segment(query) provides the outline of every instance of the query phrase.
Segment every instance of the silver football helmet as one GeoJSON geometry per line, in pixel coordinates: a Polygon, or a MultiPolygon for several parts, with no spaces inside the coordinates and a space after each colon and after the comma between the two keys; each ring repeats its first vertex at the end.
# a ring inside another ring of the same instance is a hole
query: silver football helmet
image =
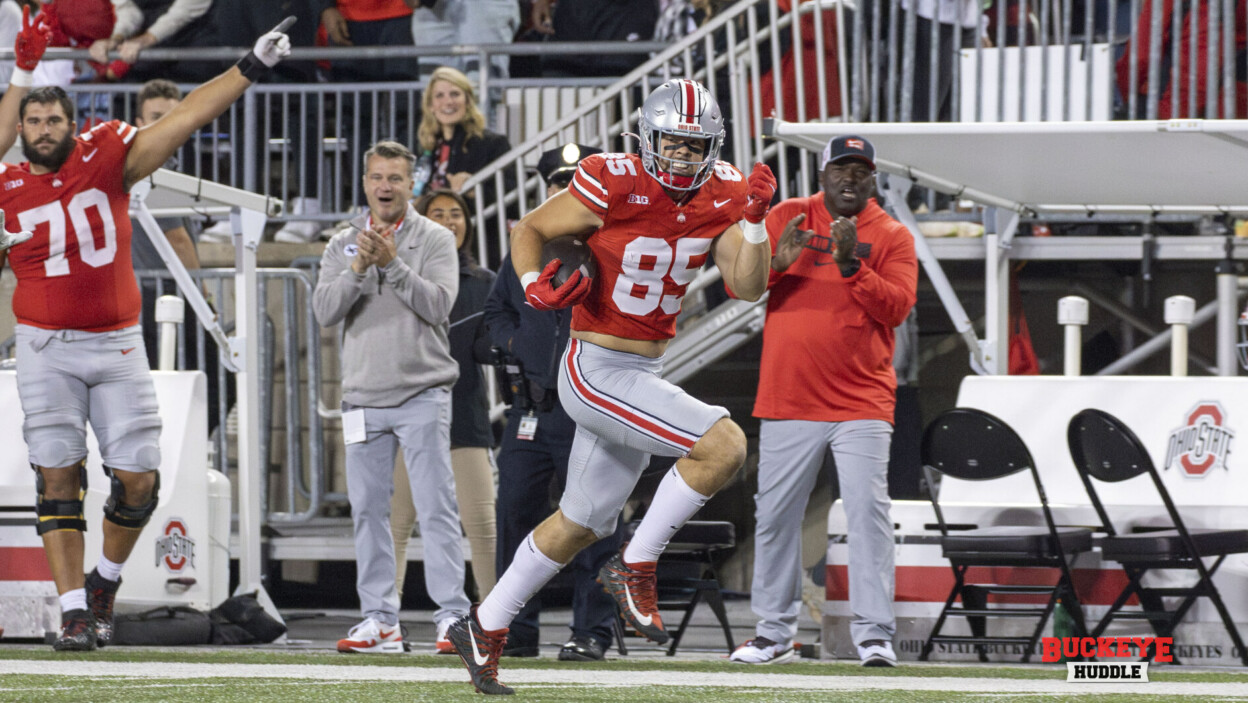
{"type": "Polygon", "coordinates": [[[697,189],[710,178],[719,155],[725,135],[724,121],[715,99],[706,88],[696,81],[685,79],[672,79],[655,88],[646,99],[639,111],[639,124],[642,162],[645,170],[665,187],[673,190],[688,191],[697,189]],[[661,141],[664,135],[705,139],[705,148],[700,161],[685,161],[662,156],[661,141]],[[675,173],[677,165],[689,166],[691,173],[675,173]]]}

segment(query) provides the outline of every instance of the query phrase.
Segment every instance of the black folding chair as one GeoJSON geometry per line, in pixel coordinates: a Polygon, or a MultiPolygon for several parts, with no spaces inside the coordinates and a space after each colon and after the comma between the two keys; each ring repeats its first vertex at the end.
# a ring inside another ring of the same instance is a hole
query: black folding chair
{"type": "Polygon", "coordinates": [[[1147,620],[1159,637],[1170,637],[1198,597],[1207,597],[1212,601],[1244,664],[1248,666],[1248,656],[1238,631],[1212,580],[1213,575],[1229,554],[1248,553],[1248,530],[1187,529],[1147,451],[1136,435],[1119,419],[1101,410],[1085,409],[1074,416],[1068,426],[1067,438],[1071,456],[1102,524],[1101,530],[1107,535],[1100,543],[1103,559],[1120,562],[1128,577],[1128,583],[1093,631],[1092,636],[1100,636],[1114,619],[1147,620]],[[1145,473],[1149,475],[1169,515],[1171,527],[1121,534],[1115,529],[1091,479],[1111,483],[1121,482],[1145,473]],[[1151,569],[1184,569],[1196,571],[1199,576],[1195,584],[1188,587],[1145,587],[1141,579],[1151,569]],[[1120,610],[1133,595],[1138,597],[1142,608],[1140,612],[1120,610]],[[1175,610],[1166,610],[1164,600],[1167,596],[1183,598],[1175,610]],[[1213,564],[1207,567],[1203,559],[1215,557],[1213,564]]]}
{"type": "Polygon", "coordinates": [[[987,661],[987,645],[1024,644],[1022,662],[1027,662],[1035,649],[1047,621],[1059,601],[1070,615],[1077,637],[1087,634],[1069,563],[1073,555],[1092,550],[1092,532],[1089,528],[1056,526],[1032,455],[1015,431],[998,418],[980,410],[957,407],[941,414],[925,428],[921,450],[924,472],[940,530],[942,551],[953,567],[955,583],[919,657],[925,662],[937,644],[971,643],[982,661],[987,661]],[[1031,472],[1044,521],[1041,525],[979,527],[947,524],[939,504],[935,481],[937,473],[964,480],[985,481],[1006,477],[1024,471],[1031,472]],[[973,567],[1046,567],[1058,571],[1055,585],[1022,585],[967,582],[967,571],[973,567]],[[1030,636],[987,636],[986,618],[1036,618],[1036,626],[1030,636]],[[989,604],[989,596],[1008,595],[1048,596],[1042,607],[989,604]],[[966,617],[972,635],[941,635],[947,617],[966,617]]]}
{"type": "MultiPolygon", "coordinates": [[[[733,523],[724,521],[699,521],[691,520],[683,525],[672,538],[658,562],[657,571],[658,609],[663,610],[678,610],[683,614],[678,625],[668,630],[672,638],[666,650],[667,656],[674,656],[688,628],[694,612],[699,602],[706,602],[715,616],[724,634],[728,653],[732,652],[735,646],[715,565],[722,556],[735,547],[735,528],[733,523]]],[[[622,655],[629,654],[625,639],[630,633],[617,609],[614,625],[618,652],[622,655]]],[[[626,538],[630,540],[639,523],[635,521],[626,525],[626,538]]]]}

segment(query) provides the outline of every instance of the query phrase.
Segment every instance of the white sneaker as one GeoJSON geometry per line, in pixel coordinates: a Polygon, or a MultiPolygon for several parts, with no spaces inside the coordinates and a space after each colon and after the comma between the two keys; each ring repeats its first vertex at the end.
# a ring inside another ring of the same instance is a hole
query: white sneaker
{"type": "Polygon", "coordinates": [[[776,664],[786,662],[794,658],[796,654],[791,641],[781,644],[764,637],[755,637],[736,648],[728,659],[734,662],[752,664],[776,664]]]}
{"type": "Polygon", "coordinates": [[[297,243],[304,244],[316,241],[320,238],[323,227],[322,223],[315,221],[292,221],[286,223],[274,236],[274,241],[281,243],[297,243]]]}
{"type": "MultiPolygon", "coordinates": [[[[274,241],[284,243],[309,243],[315,241],[319,238],[323,225],[316,221],[305,221],[289,221],[274,235],[274,241]]],[[[319,200],[312,198],[293,198],[291,215],[313,215],[320,214],[321,210],[319,200]]]]}
{"type": "Polygon", "coordinates": [[[891,642],[884,640],[867,640],[857,646],[858,653],[863,667],[897,667],[897,660],[891,642]]]}
{"type": "Polygon", "coordinates": [[[209,243],[220,243],[227,244],[232,243],[233,237],[232,227],[228,218],[224,219],[218,220],[211,226],[203,229],[199,236],[199,241],[209,243]]]}
{"type": "Polygon", "coordinates": [[[447,632],[449,628],[456,620],[456,618],[450,618],[437,624],[437,636],[435,644],[435,649],[437,654],[457,654],[456,649],[447,636],[447,632]]]}
{"type": "Polygon", "coordinates": [[[337,651],[347,653],[403,653],[403,643],[400,625],[387,625],[372,618],[367,618],[350,630],[347,638],[339,640],[337,644],[337,651]]]}

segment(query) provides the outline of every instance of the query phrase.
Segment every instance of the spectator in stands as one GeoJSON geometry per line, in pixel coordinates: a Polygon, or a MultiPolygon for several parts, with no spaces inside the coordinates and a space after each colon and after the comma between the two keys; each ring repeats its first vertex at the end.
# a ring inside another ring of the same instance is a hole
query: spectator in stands
{"type": "MultiPolygon", "coordinates": [[[[284,61],[274,72],[270,83],[303,84],[311,88],[306,95],[291,94],[285,111],[281,100],[274,100],[270,108],[271,118],[276,125],[285,120],[285,137],[290,140],[290,168],[292,193],[282,193],[293,215],[319,215],[322,210],[319,198],[323,186],[327,193],[334,184],[342,184],[343,176],[326,173],[319,134],[323,105],[320,92],[316,89],[317,77],[314,61],[284,61]]],[[[269,2],[250,0],[215,0],[210,14],[216,27],[227,27],[245,36],[253,28],[273,27],[288,16],[296,16],[296,22],[287,30],[293,47],[311,47],[315,45],[321,16],[321,0],[284,0],[269,2]]],[[[291,220],[275,233],[274,241],[286,243],[308,243],[317,240],[331,223],[314,220],[291,220]]],[[[232,234],[227,220],[204,233],[216,241],[230,241],[232,234]]],[[[327,130],[326,137],[335,136],[327,130]]],[[[350,154],[363,152],[362,148],[350,154]]]]}
{"type": "MultiPolygon", "coordinates": [[[[495,582],[495,544],[496,540],[494,472],[491,454],[494,445],[485,380],[480,365],[491,363],[490,343],[485,331],[482,310],[495,278],[494,273],[478,264],[472,253],[473,229],[466,202],[457,192],[439,189],[425,194],[414,205],[416,211],[450,230],[455,235],[459,264],[459,290],[449,316],[449,338],[451,354],[459,364],[459,377],[451,391],[451,420],[450,431],[451,461],[461,522],[470,545],[472,570],[480,600],[488,594],[495,582]]],[[[395,491],[391,500],[391,522],[397,565],[397,588],[401,599],[405,579],[407,546],[417,516],[406,471],[397,465],[394,475],[395,491]]]]}
{"type": "MultiPolygon", "coordinates": [[[[424,46],[440,46],[486,44],[506,44],[512,42],[520,23],[519,5],[517,0],[417,0],[407,0],[414,8],[412,19],[412,36],[416,44],[424,46]]],[[[442,64],[463,71],[473,82],[479,80],[479,57],[473,56],[424,56],[419,59],[422,74],[428,74],[442,64]]],[[[509,74],[509,56],[496,55],[491,58],[491,76],[506,78],[509,74]]]]}
{"type": "Polygon", "coordinates": [[[402,652],[395,558],[389,515],[396,447],[402,447],[423,541],[426,588],[437,606],[438,650],[451,648],[444,631],[471,606],[463,591],[465,568],[450,451],[450,391],[460,372],[450,352],[447,323],[460,284],[454,234],[416,212],[409,202],[415,156],[402,144],[383,140],[364,154],[364,186],[370,212],[354,219],[328,242],[312,302],[316,317],[323,327],[345,323],[342,347],[343,417],[348,492],[354,528],[358,593],[364,618],[337,646],[343,652],[402,652]]]}
{"type": "MultiPolygon", "coordinates": [[[[1129,99],[1131,74],[1135,73],[1138,114],[1127,116],[1133,119],[1146,118],[1148,109],[1151,31],[1155,11],[1160,13],[1160,47],[1156,48],[1160,55],[1157,119],[1186,118],[1242,118],[1248,115],[1248,28],[1245,24],[1247,2],[1237,0],[1234,26],[1235,102],[1233,114],[1226,115],[1222,96],[1217,96],[1215,114],[1206,114],[1210,44],[1209,29],[1209,3],[1182,3],[1176,24],[1174,0],[1166,0],[1161,3],[1144,3],[1136,20],[1137,61],[1133,68],[1131,62],[1131,48],[1129,44],[1116,63],[1117,86],[1125,103],[1129,99]],[[1178,56],[1178,86],[1173,85],[1171,61],[1178,56]],[[1177,53],[1173,50],[1176,37],[1179,43],[1177,53]]],[[[1218,49],[1218,42],[1215,36],[1213,64],[1218,72],[1228,60],[1218,49]]]]}
{"type": "MultiPolygon", "coordinates": [[[[322,5],[321,18],[332,46],[412,46],[411,21],[412,9],[420,0],[317,0],[322,5]]],[[[412,56],[379,59],[354,59],[333,61],[331,73],[333,80],[340,82],[398,81],[413,80],[418,74],[418,63],[412,56]]]]}
{"type": "MultiPolygon", "coordinates": [[[[214,340],[204,332],[194,313],[189,313],[182,329],[186,353],[184,370],[204,370],[207,378],[208,431],[212,432],[218,426],[220,401],[218,348],[214,340]],[[204,336],[204,365],[200,366],[197,352],[198,338],[204,336]]],[[[137,93],[135,125],[141,128],[158,120],[181,102],[181,92],[173,81],[155,79],[144,84],[137,93]]],[[[157,218],[157,223],[185,269],[191,271],[200,270],[195,234],[197,227],[185,217],[157,218]]],[[[148,358],[154,369],[159,365],[158,340],[158,326],[153,315],[159,288],[155,279],[149,277],[138,280],[142,300],[141,325],[148,358]]],[[[140,223],[132,219],[131,257],[134,270],[168,273],[168,267],[140,223]]],[[[175,287],[167,280],[162,291],[172,295],[175,287]]],[[[177,170],[178,166],[176,155],[164,167],[177,170]]],[[[226,379],[232,389],[232,379],[226,379]]],[[[212,301],[206,290],[205,297],[212,301]]]]}
{"type": "MultiPolygon", "coordinates": [[[[878,21],[882,36],[886,36],[891,26],[889,11],[902,12],[896,23],[900,47],[905,15],[913,7],[916,14],[913,57],[912,100],[907,106],[897,102],[896,116],[882,115],[881,119],[894,119],[920,122],[933,121],[949,121],[952,116],[952,91],[953,62],[960,47],[974,47],[977,33],[981,33],[986,21],[980,0],[901,0],[898,6],[889,2],[879,3],[880,17],[872,17],[873,2],[864,5],[866,36],[872,36],[872,23],[878,21]],[[936,65],[931,64],[932,47],[931,38],[933,21],[937,23],[938,38],[936,65]]],[[[895,67],[895,73],[902,77],[901,67],[895,67]]],[[[990,46],[991,42],[984,36],[984,46],[990,46]]],[[[898,84],[897,91],[905,90],[898,84]]]]}
{"type": "MultiPolygon", "coordinates": [[[[498,543],[498,572],[507,570],[525,537],[554,511],[551,497],[561,495],[566,482],[569,456],[577,427],[557,399],[557,361],[569,338],[571,308],[543,311],[527,305],[522,287],[508,256],[500,266],[500,274],[485,306],[485,316],[491,339],[505,356],[510,390],[512,397],[499,456],[498,543]]],[[[584,661],[601,660],[613,641],[614,604],[596,580],[599,571],[621,546],[619,522],[615,533],[578,553],[570,565],[574,587],[572,635],[559,653],[559,660],[584,661]]],[[[547,186],[547,198],[567,188],[581,158],[601,151],[592,147],[571,144],[542,153],[537,167],[547,186]]],[[[538,656],[540,597],[531,598],[511,623],[503,656],[538,656]]]]}
{"type": "MultiPolygon", "coordinates": [[[[101,64],[108,64],[108,51],[117,50],[122,61],[132,65],[137,62],[142,51],[158,44],[170,48],[212,46],[216,37],[211,23],[203,20],[214,0],[114,0],[116,20],[111,37],[98,40],[89,47],[92,59],[101,64]]],[[[200,61],[170,61],[156,63],[148,62],[131,69],[130,78],[141,80],[154,77],[171,77],[182,80],[196,81],[205,79],[215,73],[218,66],[212,62],[200,61]]]]}
{"type": "MultiPolygon", "coordinates": [[[[557,3],[553,0],[535,0],[532,7],[532,21],[535,32],[561,42],[605,42],[640,41],[654,36],[659,14],[659,0],[567,0],[557,3]]],[[[543,57],[542,70],[544,75],[599,76],[622,76],[649,59],[647,54],[612,54],[587,52],[572,54],[554,54],[543,57]]]]}
{"type": "Polygon", "coordinates": [[[421,155],[417,173],[428,173],[428,182],[415,184],[414,194],[419,195],[427,189],[449,188],[458,192],[470,176],[511,149],[511,145],[506,137],[486,129],[484,116],[478,106],[474,85],[462,72],[450,67],[441,67],[432,73],[423,98],[423,114],[418,133],[421,155]]]}

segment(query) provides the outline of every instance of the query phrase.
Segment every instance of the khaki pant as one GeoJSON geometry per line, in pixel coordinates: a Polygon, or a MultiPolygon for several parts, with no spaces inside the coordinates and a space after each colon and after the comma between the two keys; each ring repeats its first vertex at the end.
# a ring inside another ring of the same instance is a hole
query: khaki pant
{"type": "MultiPolygon", "coordinates": [[[[479,591],[478,598],[483,601],[496,582],[495,554],[496,533],[495,512],[495,486],[489,449],[477,447],[461,447],[451,449],[451,459],[461,523],[468,538],[471,551],[471,568],[479,591]]],[[[391,528],[393,535],[396,560],[396,584],[401,599],[405,580],[407,563],[406,551],[417,516],[412,501],[408,478],[400,454],[396,463],[394,474],[395,489],[391,501],[391,528]]]]}

